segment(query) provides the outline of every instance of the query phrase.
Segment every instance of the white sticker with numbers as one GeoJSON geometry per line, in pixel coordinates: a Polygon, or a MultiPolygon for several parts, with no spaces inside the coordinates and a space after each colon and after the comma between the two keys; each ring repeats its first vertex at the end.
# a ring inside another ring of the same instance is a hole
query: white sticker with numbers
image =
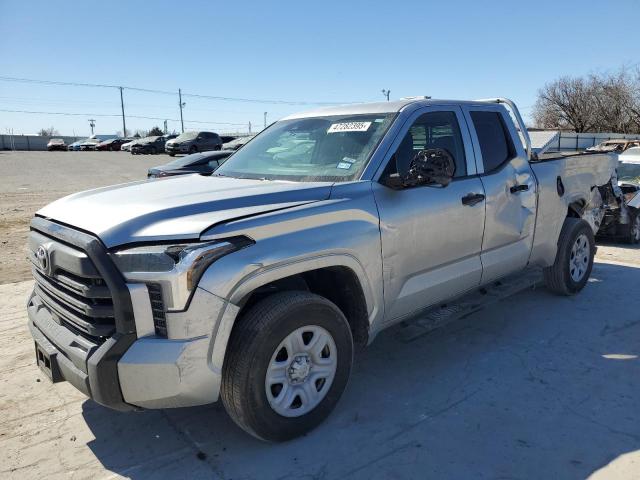
{"type": "Polygon", "coordinates": [[[355,132],[364,132],[368,130],[372,122],[344,122],[342,123],[333,123],[327,131],[327,133],[355,132]]]}

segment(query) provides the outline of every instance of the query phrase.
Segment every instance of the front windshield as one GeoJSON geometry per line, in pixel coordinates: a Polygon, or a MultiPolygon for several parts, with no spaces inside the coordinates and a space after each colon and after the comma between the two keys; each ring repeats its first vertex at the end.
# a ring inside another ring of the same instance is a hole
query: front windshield
{"type": "Polygon", "coordinates": [[[215,174],[232,177],[274,180],[310,181],[349,181],[357,178],[363,170],[374,150],[392,122],[395,114],[365,114],[304,118],[280,121],[270,127],[232,155],[215,174]]]}
{"type": "Polygon", "coordinates": [[[199,132],[184,132],[175,138],[176,142],[182,141],[191,140],[197,137],[198,133],[199,132]]]}
{"type": "Polygon", "coordinates": [[[640,163],[619,163],[617,169],[618,180],[631,181],[640,183],[640,163]]]}

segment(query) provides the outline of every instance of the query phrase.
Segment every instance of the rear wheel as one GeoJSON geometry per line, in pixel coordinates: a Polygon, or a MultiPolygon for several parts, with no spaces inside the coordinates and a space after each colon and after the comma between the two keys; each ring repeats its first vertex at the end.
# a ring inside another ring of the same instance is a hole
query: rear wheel
{"type": "Polygon", "coordinates": [[[190,146],[189,153],[194,154],[192,153],[197,153],[198,151],[198,149],[195,145],[191,147],[190,146]]]}
{"type": "Polygon", "coordinates": [[[558,242],[558,248],[554,264],[542,270],[547,288],[557,294],[564,295],[572,295],[580,291],[586,285],[592,269],[595,252],[595,244],[593,232],[590,226],[586,221],[576,218],[566,218],[558,242]]]}
{"type": "Polygon", "coordinates": [[[258,438],[269,441],[285,441],[310,431],[323,421],[334,408],[344,390],[350,373],[353,353],[353,344],[349,326],[342,312],[327,299],[307,292],[281,292],[268,297],[258,303],[243,315],[234,328],[228,347],[222,374],[221,396],[227,412],[240,427],[258,438]]]}
{"type": "Polygon", "coordinates": [[[153,155],[157,154],[157,150],[156,147],[151,147],[150,152],[153,155]]]}

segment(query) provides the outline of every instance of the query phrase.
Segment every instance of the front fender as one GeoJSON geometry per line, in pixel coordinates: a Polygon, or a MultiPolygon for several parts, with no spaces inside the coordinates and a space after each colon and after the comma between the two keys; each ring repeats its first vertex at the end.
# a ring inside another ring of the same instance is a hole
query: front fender
{"type": "Polygon", "coordinates": [[[246,297],[259,287],[283,278],[309,271],[330,267],[347,267],[354,273],[360,284],[365,298],[371,331],[381,324],[384,311],[383,304],[382,265],[378,214],[368,181],[336,187],[330,199],[227,223],[204,233],[202,239],[222,238],[237,235],[245,235],[255,240],[256,244],[219,259],[205,272],[198,286],[227,301],[228,305],[236,308],[236,315],[224,313],[212,342],[211,353],[214,368],[221,368],[227,342],[237,315],[238,308],[246,297]]]}
{"type": "Polygon", "coordinates": [[[366,301],[370,325],[381,323],[382,311],[379,301],[373,293],[370,281],[362,265],[357,258],[345,253],[333,253],[325,255],[317,256],[294,262],[285,262],[281,264],[260,268],[245,277],[230,293],[229,300],[216,325],[210,348],[211,369],[215,372],[221,373],[228,341],[239,312],[238,304],[256,289],[270,283],[290,276],[317,269],[340,266],[348,268],[354,272],[360,283],[366,301]]]}

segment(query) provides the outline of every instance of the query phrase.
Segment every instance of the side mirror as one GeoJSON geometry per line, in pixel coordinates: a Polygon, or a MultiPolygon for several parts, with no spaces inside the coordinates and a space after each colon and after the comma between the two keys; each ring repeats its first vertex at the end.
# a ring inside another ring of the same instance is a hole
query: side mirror
{"type": "Polygon", "coordinates": [[[396,189],[413,187],[423,185],[437,184],[443,187],[448,186],[454,175],[456,166],[453,157],[447,150],[440,148],[420,150],[414,157],[410,163],[408,172],[401,174],[392,174],[384,181],[388,187],[396,189]]]}

